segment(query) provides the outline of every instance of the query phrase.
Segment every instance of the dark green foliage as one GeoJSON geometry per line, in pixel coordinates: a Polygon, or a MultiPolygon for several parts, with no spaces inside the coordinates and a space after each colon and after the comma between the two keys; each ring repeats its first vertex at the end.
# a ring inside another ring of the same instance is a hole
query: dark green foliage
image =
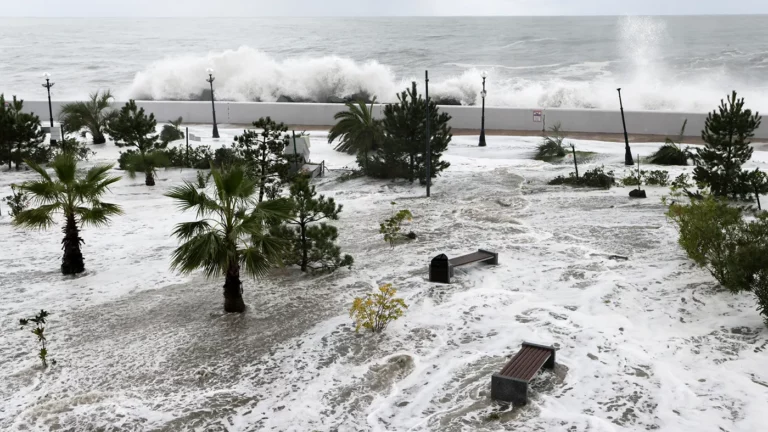
{"type": "Polygon", "coordinates": [[[237,152],[233,148],[224,146],[215,150],[214,155],[213,165],[218,168],[222,169],[226,169],[239,164],[244,164],[244,161],[239,157],[237,152]]]}
{"type": "MultiPolygon", "coordinates": [[[[37,340],[41,347],[38,354],[38,358],[41,360],[43,368],[47,368],[48,364],[47,359],[48,355],[47,346],[47,339],[45,333],[45,329],[46,319],[49,315],[48,311],[42,310],[32,318],[20,318],[19,323],[22,329],[32,322],[35,326],[32,332],[37,338],[37,340]]],[[[51,364],[55,365],[57,361],[52,360],[51,364]]]]}
{"type": "Polygon", "coordinates": [[[168,148],[163,150],[168,160],[168,167],[176,167],[200,169],[205,169],[210,168],[211,163],[213,163],[215,158],[214,153],[209,146],[202,146],[186,148],[181,146],[168,148]]]}
{"type": "Polygon", "coordinates": [[[380,224],[380,233],[384,235],[384,240],[389,243],[392,248],[394,248],[398,242],[405,240],[416,238],[416,235],[412,231],[407,234],[401,232],[402,228],[402,223],[405,221],[412,221],[413,216],[409,209],[403,209],[397,212],[394,211],[395,202],[392,202],[392,215],[380,224]]]}
{"type": "Polygon", "coordinates": [[[113,165],[96,165],[84,173],[78,172],[76,159],[69,153],[57,157],[50,163],[55,179],[45,169],[31,161],[27,161],[28,165],[41,176],[38,180],[28,181],[19,186],[20,190],[30,194],[37,207],[23,210],[14,217],[13,224],[24,228],[39,229],[46,229],[54,225],[54,216],[61,214],[64,218],[62,247],[64,251],[61,268],[62,273],[66,275],[82,273],[85,268],[80,246],[84,242],[79,236],[80,226],[107,226],[112,216],[122,214],[120,207],[114,204],[103,202],[101,197],[109,191],[110,186],[121,179],[108,175],[113,165]]]}
{"type": "Polygon", "coordinates": [[[107,131],[118,147],[132,147],[136,149],[136,155],[125,156],[121,168],[126,169],[133,177],[136,172],[145,172],[145,185],[150,186],[155,186],[154,175],[157,167],[167,166],[168,157],[162,152],[157,150],[163,150],[165,146],[158,142],[158,137],[155,132],[157,123],[153,114],[147,116],[143,108],[138,108],[134,100],[130,100],[108,124],[107,131]]]}
{"type": "Polygon", "coordinates": [[[548,183],[551,185],[565,185],[589,187],[608,189],[615,185],[614,171],[604,172],[603,166],[586,172],[580,177],[576,177],[576,173],[570,172],[569,177],[559,176],[548,183]]]}
{"type": "Polygon", "coordinates": [[[735,90],[726,102],[722,101],[718,110],[713,112],[708,115],[702,137],[706,144],[704,148],[697,149],[696,166],[694,173],[694,181],[706,185],[714,196],[747,199],[753,195],[754,189],[749,182],[750,178],[748,174],[742,172],[741,167],[751,158],[753,151],[750,141],[761,122],[760,114],[744,108],[744,99],[738,99],[735,90]]]}
{"type": "MultiPolygon", "coordinates": [[[[413,181],[417,179],[422,183],[426,184],[426,142],[425,129],[427,102],[417,92],[415,82],[412,88],[397,95],[399,103],[385,105],[383,125],[385,136],[381,146],[370,154],[370,161],[358,156],[358,162],[364,169],[367,175],[379,178],[403,178],[413,181]]],[[[433,99],[429,101],[430,122],[431,166],[431,177],[435,178],[444,170],[451,165],[441,158],[452,138],[451,129],[448,125],[450,115],[440,112],[433,99]]]]}
{"type": "Polygon", "coordinates": [[[15,217],[29,206],[30,199],[27,193],[23,191],[18,189],[15,185],[11,184],[12,191],[12,195],[6,196],[3,200],[9,208],[9,212],[11,216],[15,217]]]}
{"type": "Polygon", "coordinates": [[[547,161],[558,158],[562,158],[566,156],[566,149],[563,145],[565,136],[562,134],[560,122],[550,128],[550,134],[543,136],[543,142],[538,145],[536,154],[534,159],[538,160],[547,161]]]}
{"type": "Polygon", "coordinates": [[[622,185],[627,186],[639,186],[643,185],[654,186],[668,186],[670,181],[668,171],[662,170],[657,170],[647,171],[641,170],[638,177],[637,171],[633,171],[631,175],[624,177],[621,181],[622,185]]]}
{"type": "Polygon", "coordinates": [[[337,220],[343,206],[336,204],[333,198],[326,198],[322,195],[318,196],[314,186],[310,185],[310,178],[301,174],[295,178],[290,188],[291,211],[285,225],[279,225],[272,228],[273,235],[286,239],[290,243],[284,259],[285,264],[300,266],[302,271],[323,272],[332,272],[341,267],[351,267],[354,260],[350,255],[341,256],[340,248],[334,244],[338,236],[337,228],[320,221],[327,220],[337,220]]]}
{"type": "Polygon", "coordinates": [[[679,135],[676,142],[670,138],[667,137],[664,145],[648,159],[650,163],[660,165],[687,165],[687,161],[691,156],[690,149],[687,147],[684,149],[680,147],[685,136],[685,131],[687,124],[687,118],[683,124],[679,135]]]}
{"type": "Polygon", "coordinates": [[[254,178],[258,180],[259,192],[259,202],[263,201],[265,194],[268,198],[278,196],[282,186],[282,182],[287,180],[290,165],[284,154],[285,149],[289,143],[290,139],[287,126],[282,123],[278,123],[266,116],[253,123],[254,128],[262,130],[260,132],[253,130],[246,130],[239,136],[235,137],[233,147],[237,152],[238,156],[244,160],[249,173],[254,178]]]}
{"type": "Polygon", "coordinates": [[[196,175],[197,185],[198,189],[205,189],[211,176],[210,172],[206,173],[203,171],[198,171],[196,175]]]}
{"type": "Polygon", "coordinates": [[[69,103],[62,106],[60,115],[62,127],[64,133],[79,133],[84,139],[86,136],[86,132],[90,132],[92,136],[94,144],[104,144],[106,140],[104,132],[110,122],[117,113],[111,109],[111,103],[113,98],[109,90],[102,92],[97,91],[89,96],[89,101],[69,103]]]}
{"type": "Polygon", "coordinates": [[[180,130],[180,126],[183,122],[183,118],[179,117],[178,119],[169,121],[169,124],[164,125],[161,131],[160,135],[160,139],[164,146],[167,146],[170,142],[180,140],[185,138],[184,133],[180,130]]]}
{"type": "Polygon", "coordinates": [[[88,147],[87,144],[81,142],[74,138],[65,138],[65,139],[58,141],[56,145],[52,145],[51,148],[54,157],[65,154],[71,154],[77,161],[87,161],[89,157],[96,153],[88,147]]]}
{"type": "Polygon", "coordinates": [[[175,199],[181,211],[194,210],[199,220],[177,224],[173,234],[182,242],[174,252],[171,264],[171,268],[187,274],[200,268],[207,277],[224,277],[224,308],[226,312],[245,312],[245,305],[242,296],[241,270],[254,278],[265,276],[270,269],[279,264],[285,245],[284,240],[271,236],[266,232],[270,224],[284,219],[289,209],[288,200],[275,200],[256,203],[255,196],[257,189],[257,182],[248,177],[243,167],[236,165],[226,170],[213,169],[211,173],[215,188],[214,193],[209,195],[187,182],[183,185],[172,188],[166,196],[175,199]]]}
{"type": "Polygon", "coordinates": [[[13,162],[17,171],[24,160],[30,160],[36,163],[44,163],[49,161],[51,157],[50,147],[44,144],[45,135],[42,131],[39,116],[23,112],[23,100],[19,100],[14,96],[12,101],[7,102],[2,94],[0,94],[0,163],[7,164],[10,170],[13,162]]]}
{"type": "Polygon", "coordinates": [[[688,256],[698,265],[708,270],[723,287],[734,293],[745,291],[755,292],[758,302],[758,309],[768,322],[768,253],[768,213],[761,213],[753,220],[745,221],[742,208],[729,206],[725,200],[709,196],[699,199],[694,199],[687,205],[674,203],[670,206],[667,216],[676,224],[680,234],[679,243],[688,256]]]}
{"type": "Polygon", "coordinates": [[[338,121],[331,129],[328,136],[328,142],[331,143],[338,139],[339,141],[335,149],[342,152],[359,156],[363,160],[361,166],[366,166],[369,158],[369,153],[377,151],[384,136],[382,122],[373,117],[373,107],[375,99],[368,106],[364,101],[348,102],[346,105],[349,110],[337,113],[333,118],[338,121]]]}

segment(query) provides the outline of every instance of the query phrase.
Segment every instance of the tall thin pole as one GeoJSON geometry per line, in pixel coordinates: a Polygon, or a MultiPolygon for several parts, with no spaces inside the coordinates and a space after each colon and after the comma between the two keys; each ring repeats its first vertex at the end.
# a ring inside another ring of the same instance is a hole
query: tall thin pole
{"type": "Polygon", "coordinates": [[[428,69],[425,73],[425,86],[426,108],[426,152],[425,156],[426,162],[426,196],[430,198],[431,174],[431,147],[430,124],[430,110],[429,87],[428,69]]]}
{"type": "Polygon", "coordinates": [[[292,130],[293,143],[294,155],[293,154],[294,162],[294,168],[298,173],[298,165],[297,167],[298,162],[298,158],[296,142],[296,137],[295,132],[296,131],[292,130]]]}
{"type": "MultiPolygon", "coordinates": [[[[54,124],[52,110],[51,92],[51,88],[56,84],[51,82],[49,76],[46,72],[45,77],[46,83],[41,85],[47,89],[48,102],[49,108],[49,113],[51,132],[51,136],[53,136],[53,132],[54,124]]],[[[56,140],[51,138],[50,143],[52,144],[56,144],[56,140]]]]}
{"type": "Polygon", "coordinates": [[[634,161],[632,155],[629,144],[624,112],[623,108],[623,104],[621,96],[621,88],[618,88],[617,90],[619,94],[620,105],[623,127],[624,131],[625,143],[625,165],[630,166],[634,165],[634,161]]]}
{"type": "Polygon", "coordinates": [[[190,167],[189,156],[189,132],[188,127],[185,127],[186,149],[186,154],[187,166],[190,167]]]}
{"type": "Polygon", "coordinates": [[[479,146],[482,147],[486,146],[485,127],[485,122],[484,115],[485,109],[486,87],[486,76],[483,76],[483,81],[482,85],[483,89],[481,94],[482,98],[481,124],[481,133],[480,135],[479,146]]]}
{"type": "Polygon", "coordinates": [[[209,73],[209,79],[205,80],[210,84],[213,119],[213,138],[219,138],[219,134],[217,125],[214,98],[213,83],[215,79],[212,75],[212,73],[209,73]]]}

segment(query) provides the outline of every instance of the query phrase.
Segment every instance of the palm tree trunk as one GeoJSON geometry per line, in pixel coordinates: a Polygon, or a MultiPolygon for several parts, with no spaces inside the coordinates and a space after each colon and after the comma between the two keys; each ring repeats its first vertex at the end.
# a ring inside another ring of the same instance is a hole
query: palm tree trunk
{"type": "Polygon", "coordinates": [[[92,130],[93,139],[93,143],[96,144],[102,144],[106,143],[106,139],[103,133],[99,130],[94,130],[93,132],[92,130]]]}
{"type": "Polygon", "coordinates": [[[308,264],[308,244],[306,234],[306,227],[305,223],[300,225],[301,231],[302,254],[301,267],[301,271],[306,273],[308,264]]]}
{"type": "Polygon", "coordinates": [[[148,186],[155,186],[155,181],[152,169],[148,169],[145,173],[145,185],[148,186]]]}
{"type": "Polygon", "coordinates": [[[242,296],[242,284],[240,280],[240,267],[239,262],[235,261],[230,263],[226,273],[224,289],[224,310],[228,313],[241,313],[245,311],[245,305],[242,296]]]}
{"type": "Polygon", "coordinates": [[[69,275],[82,273],[85,270],[84,265],[84,260],[81,252],[80,245],[83,241],[79,236],[79,230],[73,213],[66,214],[66,223],[63,229],[64,237],[62,241],[62,248],[64,252],[62,260],[61,270],[63,275],[69,275]]]}

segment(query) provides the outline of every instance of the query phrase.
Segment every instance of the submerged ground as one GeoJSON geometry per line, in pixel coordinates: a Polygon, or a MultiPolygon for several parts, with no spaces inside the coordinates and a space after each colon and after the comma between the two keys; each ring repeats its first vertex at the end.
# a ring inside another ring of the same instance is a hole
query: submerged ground
{"type": "MultiPolygon", "coordinates": [[[[3,205],[0,257],[0,430],[125,431],[495,431],[499,430],[582,431],[654,430],[685,431],[761,431],[768,398],[768,335],[751,296],[721,293],[707,272],[693,266],[676,244],[676,231],[666,220],[660,199],[667,189],[648,187],[649,200],[630,201],[627,187],[603,191],[546,186],[546,181],[571,168],[530,160],[537,138],[488,137],[488,148],[476,148],[477,136],[456,136],[445,157],[453,165],[436,182],[430,200],[419,185],[363,179],[339,182],[340,168],[353,165],[353,158],[333,151],[320,131],[312,135],[312,159],[325,161],[331,172],[316,182],[319,191],[342,203],[339,245],[356,259],[355,267],[328,276],[308,277],[293,269],[276,270],[267,280],[245,282],[246,314],[223,315],[220,280],[178,276],[167,269],[175,241],[170,235],[174,224],[194,217],[180,213],[163,193],[183,179],[194,181],[195,170],[161,170],[156,188],[145,188],[142,178],[121,180],[109,198],[127,211],[108,228],[84,230],[87,273],[74,279],[60,276],[60,231],[26,232],[14,229],[3,205]],[[525,340],[559,346],[557,371],[542,373],[533,385],[531,404],[515,410],[490,401],[490,379],[525,340]],[[353,299],[385,283],[393,283],[410,306],[405,316],[377,336],[355,334],[347,310],[353,299]],[[427,282],[427,262],[440,252],[453,256],[480,248],[499,251],[501,265],[461,267],[450,286],[427,282]],[[392,201],[413,212],[417,241],[390,249],[378,233],[378,222],[390,214],[392,201]],[[59,364],[43,372],[38,366],[33,336],[17,327],[18,319],[42,308],[52,313],[48,329],[51,355],[59,364]],[[628,257],[627,261],[611,259],[612,254],[628,257]]],[[[580,169],[603,165],[623,177],[623,145],[576,140],[577,149],[600,152],[580,169]]],[[[32,178],[31,173],[0,173],[0,197],[10,194],[10,184],[32,178]]],[[[118,150],[110,144],[99,147],[93,162],[116,161],[118,150]]],[[[634,145],[633,152],[648,156],[659,144],[634,145]]],[[[237,130],[222,130],[221,143],[228,143],[237,130]]],[[[753,165],[762,166],[768,153],[756,152],[753,165]]],[[[197,135],[207,134],[207,128],[192,128],[197,135]]]]}

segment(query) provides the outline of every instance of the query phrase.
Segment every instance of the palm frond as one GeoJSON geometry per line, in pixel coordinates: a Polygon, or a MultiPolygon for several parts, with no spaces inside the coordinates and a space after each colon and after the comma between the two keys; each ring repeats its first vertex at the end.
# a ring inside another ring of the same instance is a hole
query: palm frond
{"type": "Polygon", "coordinates": [[[191,183],[185,182],[183,185],[174,187],[164,196],[175,199],[177,206],[182,212],[191,209],[196,209],[197,217],[201,217],[206,215],[213,211],[220,210],[219,204],[209,198],[204,192],[200,191],[191,183]]]}
{"type": "Polygon", "coordinates": [[[21,191],[26,192],[31,194],[33,202],[44,204],[48,204],[58,199],[63,190],[60,183],[56,183],[49,180],[34,180],[25,182],[17,187],[21,191]]]}
{"type": "Polygon", "coordinates": [[[121,207],[115,204],[99,202],[95,202],[91,207],[80,206],[75,209],[75,213],[79,216],[81,224],[84,226],[96,226],[96,227],[108,225],[111,220],[110,217],[123,214],[121,207]]]}
{"type": "Polygon", "coordinates": [[[201,235],[211,229],[210,220],[204,219],[198,221],[186,222],[177,224],[172,234],[182,240],[186,241],[198,235],[201,235]]]}
{"type": "Polygon", "coordinates": [[[50,227],[54,224],[53,216],[57,210],[62,209],[62,203],[56,202],[57,203],[42,205],[36,208],[29,209],[19,212],[13,220],[13,225],[27,228],[44,230],[50,227]]]}
{"type": "Polygon", "coordinates": [[[49,165],[53,170],[60,182],[66,184],[74,183],[77,173],[77,162],[72,154],[65,153],[56,157],[49,165]]]}
{"type": "Polygon", "coordinates": [[[255,278],[261,277],[265,276],[272,267],[282,265],[281,257],[288,243],[285,240],[267,235],[256,235],[252,237],[250,246],[240,250],[240,262],[247,274],[255,278]]]}
{"type": "Polygon", "coordinates": [[[193,237],[179,246],[172,255],[171,268],[182,273],[189,273],[197,269],[202,268],[206,276],[210,277],[224,274],[226,272],[229,260],[228,250],[225,239],[221,237],[217,231],[209,231],[193,237]]]}

